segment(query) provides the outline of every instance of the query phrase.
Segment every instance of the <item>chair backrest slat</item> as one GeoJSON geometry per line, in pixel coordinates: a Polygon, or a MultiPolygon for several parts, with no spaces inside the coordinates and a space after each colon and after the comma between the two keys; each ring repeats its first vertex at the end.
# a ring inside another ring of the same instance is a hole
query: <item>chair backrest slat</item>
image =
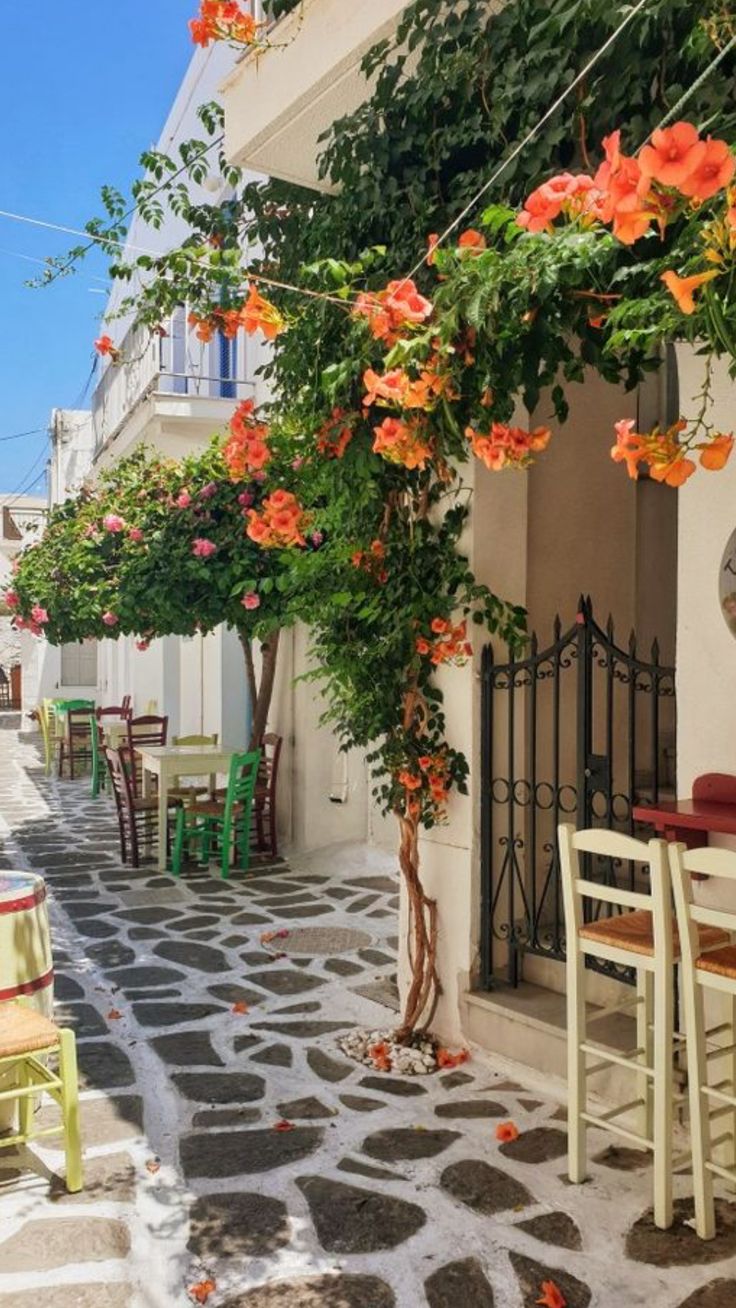
{"type": "MultiPolygon", "coordinates": [[[[736,912],[694,903],[693,873],[730,883],[736,879],[736,851],[713,847],[687,850],[683,844],[673,843],[668,847],[683,967],[688,970],[692,969],[701,949],[698,925],[717,927],[728,932],[736,932],[736,912]]],[[[713,897],[714,888],[711,882],[708,888],[709,896],[713,897]]]]}
{"type": "MultiPolygon", "coordinates": [[[[583,900],[591,899],[620,908],[644,909],[651,912],[655,954],[667,965],[673,953],[672,911],[670,879],[665,844],[661,839],[642,842],[624,834],[597,828],[578,831],[570,824],[560,824],[558,832],[563,898],[568,939],[577,938],[585,919],[583,900]],[[649,873],[649,893],[624,890],[615,885],[590,880],[581,873],[580,854],[590,854],[600,857],[646,865],[649,873]]],[[[568,944],[568,958],[573,956],[573,949],[568,944]]]]}
{"type": "Polygon", "coordinates": [[[622,890],[616,887],[586,880],[579,877],[576,883],[576,890],[579,895],[598,900],[605,898],[605,902],[632,909],[638,909],[651,910],[651,895],[633,891],[622,890]]]}
{"type": "Polygon", "coordinates": [[[128,744],[131,749],[135,749],[136,745],[146,744],[158,746],[165,746],[167,742],[168,716],[144,715],[139,717],[127,719],[127,728],[128,744]]]}
{"type": "Polygon", "coordinates": [[[259,767],[261,760],[261,750],[256,750],[241,754],[237,754],[231,759],[225,805],[224,818],[226,822],[232,815],[233,810],[236,804],[242,804],[248,809],[252,803],[258,776],[259,767]]]}

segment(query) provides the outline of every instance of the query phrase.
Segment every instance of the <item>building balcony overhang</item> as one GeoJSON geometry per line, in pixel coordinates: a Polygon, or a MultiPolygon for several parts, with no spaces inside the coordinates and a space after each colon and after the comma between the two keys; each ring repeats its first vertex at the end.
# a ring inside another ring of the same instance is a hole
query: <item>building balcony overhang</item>
{"type": "Polygon", "coordinates": [[[336,188],[318,174],[319,139],[335,121],[355,111],[367,98],[371,85],[361,70],[362,57],[377,43],[393,36],[408,0],[372,0],[366,4],[343,0],[306,0],[276,25],[270,34],[271,48],[245,56],[225,82],[222,91],[225,114],[225,153],[232,164],[329,194],[336,188]]]}

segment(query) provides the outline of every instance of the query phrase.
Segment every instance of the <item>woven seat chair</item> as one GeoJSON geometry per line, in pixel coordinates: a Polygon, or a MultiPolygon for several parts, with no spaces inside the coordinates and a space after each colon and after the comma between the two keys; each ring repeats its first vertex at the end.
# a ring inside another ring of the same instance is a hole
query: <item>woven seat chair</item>
{"type": "Polygon", "coordinates": [[[240,854],[239,866],[244,871],[248,871],[250,854],[250,839],[252,808],[261,757],[260,750],[233,756],[230,765],[228,788],[224,799],[196,800],[186,808],[182,806],[177,813],[172,868],[175,877],[180,875],[185,845],[189,850],[198,844],[201,862],[209,862],[210,853],[215,846],[220,852],[221,874],[224,880],[229,877],[231,856],[235,861],[240,854]]]}
{"type": "Polygon", "coordinates": [[[700,1239],[709,1240],[716,1236],[714,1178],[719,1178],[736,1186],[736,945],[730,943],[736,931],[736,910],[717,906],[731,891],[731,905],[736,874],[736,851],[716,847],[687,850],[681,843],[668,846],[679,932],[682,943],[682,987],[685,1015],[696,1230],[700,1239]],[[724,1021],[706,1030],[705,1000],[720,994],[724,1021]],[[704,953],[702,939],[704,930],[729,932],[722,947],[704,953]],[[695,902],[695,881],[712,878],[707,905],[695,902]],[[724,1148],[726,1159],[718,1162],[717,1147],[724,1148]],[[715,1134],[721,1119],[726,1130],[715,1134]]]}
{"type": "MultiPolygon", "coordinates": [[[[142,845],[150,846],[162,834],[158,832],[158,799],[153,796],[145,798],[136,795],[133,790],[132,767],[126,766],[125,757],[127,751],[103,747],[118,817],[122,861],[136,868],[140,867],[140,851],[142,845]]],[[[168,830],[162,837],[168,841],[168,830]]],[[[179,801],[173,800],[171,804],[178,805],[179,801]]]]}
{"type": "MultiPolygon", "coordinates": [[[[268,733],[262,738],[261,751],[261,759],[254,797],[252,812],[252,833],[255,837],[254,844],[258,853],[264,853],[273,858],[278,857],[278,845],[276,821],[277,811],[276,807],[279,766],[284,737],[274,733],[268,733]]],[[[224,800],[227,792],[225,788],[215,789],[211,794],[212,799],[224,800]]]]}
{"type": "MultiPolygon", "coordinates": [[[[644,843],[626,835],[603,829],[577,831],[571,824],[562,824],[558,830],[567,945],[568,1136],[569,1179],[577,1185],[585,1180],[587,1129],[593,1125],[653,1152],[655,1226],[665,1230],[673,1224],[673,1115],[676,1098],[673,1074],[674,1048],[674,964],[680,959],[680,942],[673,919],[671,883],[666,844],[659,839],[644,843]],[[585,997],[585,969],[588,956],[636,969],[637,993],[632,999],[588,1015],[585,997]],[[626,1067],[635,1075],[637,1097],[604,1113],[593,1113],[588,1106],[588,1078],[610,1064],[626,1067]],[[636,1048],[624,1052],[589,1039],[588,1024],[611,1014],[633,1009],[636,1017],[636,1048]],[[648,874],[648,888],[640,891],[593,879],[589,871],[594,858],[639,864],[648,874]],[[597,901],[612,909],[611,915],[586,922],[584,901],[597,901]],[[638,1130],[620,1124],[621,1116],[636,1112],[638,1130]]],[[[710,950],[729,942],[726,933],[715,926],[702,926],[699,935],[699,949],[710,950]]]]}
{"type": "Polygon", "coordinates": [[[0,1091],[0,1102],[16,1102],[18,1106],[18,1131],[0,1137],[0,1149],[29,1144],[33,1140],[61,1134],[64,1138],[66,1162],[66,1188],[71,1193],[80,1191],[83,1185],[75,1034],[69,1029],[60,1028],[39,1013],[17,1002],[0,1002],[0,1077],[10,1076],[15,1083],[8,1089],[0,1091]],[[48,1093],[61,1109],[61,1121],[57,1126],[34,1129],[34,1099],[43,1092],[48,1093]],[[53,1072],[42,1058],[58,1064],[58,1071],[53,1072]]]}
{"type": "Polygon", "coordinates": [[[139,798],[141,794],[142,782],[142,769],[136,754],[136,747],[149,745],[156,746],[165,746],[167,742],[168,716],[162,717],[155,714],[147,714],[136,718],[127,717],[127,748],[133,764],[130,774],[134,797],[139,798]]]}
{"type": "Polygon", "coordinates": [[[66,720],[66,732],[59,738],[58,751],[58,776],[62,778],[65,762],[68,767],[69,779],[73,780],[78,766],[88,764],[91,768],[93,759],[90,720],[90,714],[94,715],[94,703],[79,701],[69,701],[65,708],[66,720]]]}

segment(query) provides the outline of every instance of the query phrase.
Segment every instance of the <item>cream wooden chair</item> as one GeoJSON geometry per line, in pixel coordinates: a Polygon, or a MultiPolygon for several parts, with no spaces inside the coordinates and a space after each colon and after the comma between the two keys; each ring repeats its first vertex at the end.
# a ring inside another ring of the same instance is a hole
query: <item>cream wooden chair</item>
{"type": "MultiPolygon", "coordinates": [[[[667,847],[661,840],[642,841],[603,829],[577,831],[567,823],[558,827],[567,941],[569,1178],[576,1184],[585,1180],[587,1127],[596,1126],[654,1152],[654,1222],[665,1230],[673,1224],[673,1144],[674,964],[680,953],[674,926],[667,847]],[[637,991],[632,1000],[601,1009],[592,1020],[635,1008],[637,1028],[637,1047],[623,1052],[588,1039],[585,994],[585,962],[587,955],[636,969],[637,991]],[[629,1068],[636,1076],[637,1098],[597,1115],[588,1111],[587,1079],[609,1063],[629,1068]],[[649,874],[649,891],[626,890],[581,876],[580,854],[615,860],[628,860],[645,867],[649,874]],[[583,906],[586,897],[624,911],[586,923],[583,906]],[[616,1119],[638,1109],[639,1130],[624,1127],[616,1119]]],[[[701,948],[723,943],[724,933],[711,927],[702,928],[701,948]]]]}
{"type": "Polygon", "coordinates": [[[736,912],[695,904],[693,894],[692,874],[736,882],[736,852],[717,848],[705,848],[688,851],[682,844],[671,844],[669,854],[678,925],[681,942],[681,973],[687,1047],[688,1085],[696,1225],[698,1235],[707,1241],[716,1235],[713,1180],[716,1175],[732,1184],[736,1184],[736,1036],[736,945],[730,943],[730,933],[721,947],[703,952],[702,931],[720,929],[727,933],[736,932],[736,912]],[[731,996],[729,1020],[705,1030],[705,995],[708,990],[731,996]],[[709,1085],[709,1064],[730,1058],[727,1077],[709,1085]],[[715,1161],[714,1151],[729,1139],[732,1165],[727,1167],[715,1161]],[[723,1116],[728,1120],[728,1130],[716,1138],[712,1132],[712,1125],[723,1116]],[[730,1034],[730,1043],[724,1046],[713,1041],[726,1030],[730,1034]]]}

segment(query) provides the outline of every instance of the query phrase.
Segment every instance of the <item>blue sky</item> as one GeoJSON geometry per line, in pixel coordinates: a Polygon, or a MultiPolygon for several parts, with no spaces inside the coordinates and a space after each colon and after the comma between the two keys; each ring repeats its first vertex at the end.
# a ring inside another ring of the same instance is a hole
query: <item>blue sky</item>
{"type": "MultiPolygon", "coordinates": [[[[141,150],[155,143],[192,53],[186,22],[198,8],[194,0],[125,0],[115,5],[100,5],[99,0],[75,0],[65,7],[47,0],[11,6],[4,19],[0,74],[0,117],[6,136],[0,180],[0,208],[77,228],[99,212],[99,187],[108,181],[127,193],[141,150]]],[[[42,290],[27,289],[23,282],[43,269],[16,256],[35,258],[63,254],[77,239],[0,218],[0,437],[46,426],[53,407],[88,407],[89,392],[84,395],[93,361],[92,344],[105,303],[105,263],[100,257],[86,259],[77,274],[42,290]]],[[[44,433],[0,443],[0,493],[15,492],[43,471],[44,433]]],[[[43,492],[43,478],[30,487],[31,494],[43,492]]]]}

